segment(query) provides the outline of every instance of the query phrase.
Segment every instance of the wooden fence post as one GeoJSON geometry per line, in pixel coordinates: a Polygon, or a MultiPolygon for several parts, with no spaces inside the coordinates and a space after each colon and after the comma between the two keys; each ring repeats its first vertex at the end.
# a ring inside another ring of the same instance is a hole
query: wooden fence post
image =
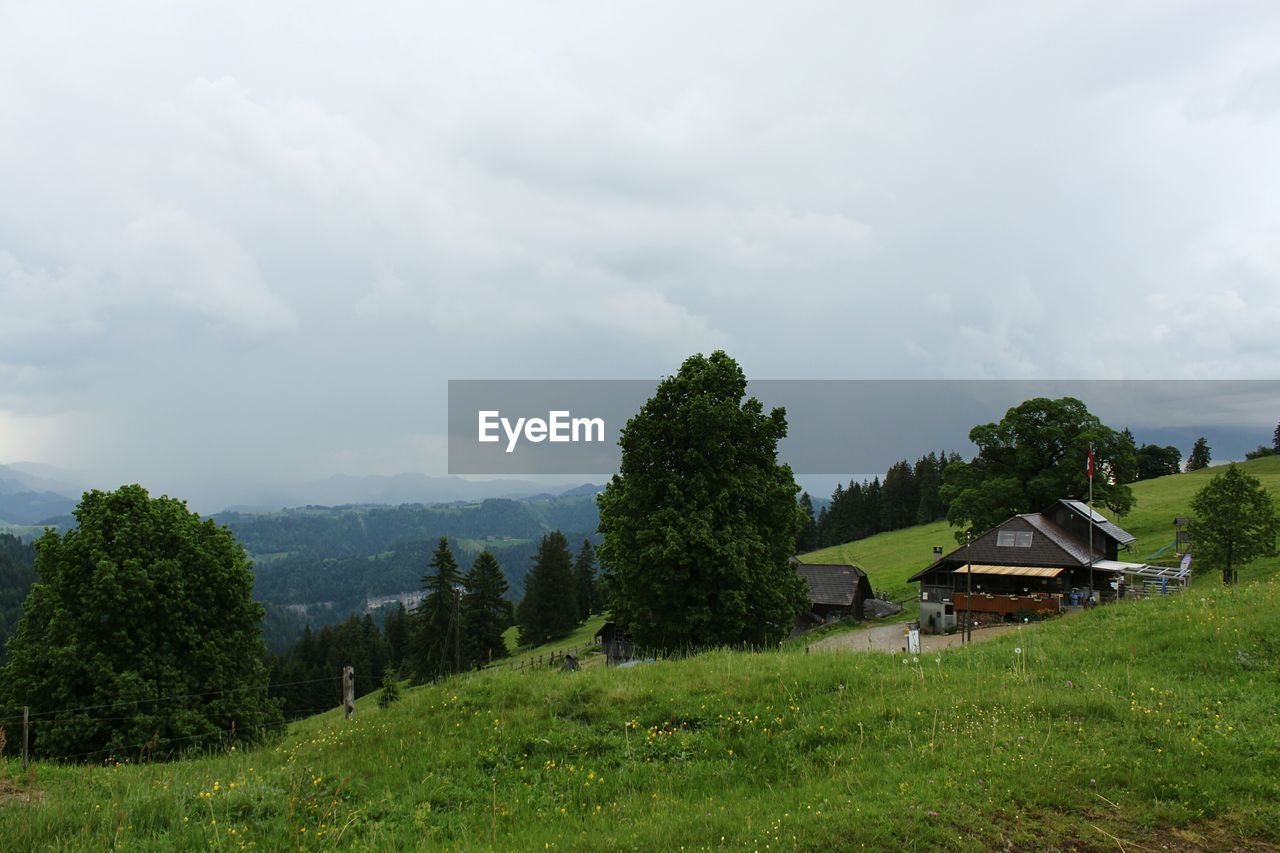
{"type": "Polygon", "coordinates": [[[354,702],[355,676],[353,667],[346,665],[343,669],[342,679],[343,687],[343,703],[345,719],[350,720],[354,711],[354,702]]]}

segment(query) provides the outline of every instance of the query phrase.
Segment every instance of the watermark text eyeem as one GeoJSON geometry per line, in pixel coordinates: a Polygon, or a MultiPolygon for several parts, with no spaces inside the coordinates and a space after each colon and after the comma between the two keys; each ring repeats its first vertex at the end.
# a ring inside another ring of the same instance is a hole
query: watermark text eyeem
{"type": "Polygon", "coordinates": [[[507,441],[505,452],[512,453],[521,439],[534,443],[546,441],[558,443],[603,442],[605,438],[605,422],[603,418],[573,417],[568,410],[549,410],[547,419],[517,417],[514,423],[496,410],[480,410],[478,414],[478,441],[484,443],[500,442],[499,428],[505,434],[507,441]]]}

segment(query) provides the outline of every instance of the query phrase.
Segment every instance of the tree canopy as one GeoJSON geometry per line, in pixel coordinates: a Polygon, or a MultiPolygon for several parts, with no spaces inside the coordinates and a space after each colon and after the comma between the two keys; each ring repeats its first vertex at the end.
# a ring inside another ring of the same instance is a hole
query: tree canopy
{"type": "Polygon", "coordinates": [[[1181,469],[1182,455],[1180,450],[1174,446],[1166,446],[1162,447],[1151,444],[1145,444],[1137,450],[1137,480],[1144,480],[1179,473],[1181,469]]]}
{"type": "Polygon", "coordinates": [[[263,608],[251,599],[253,578],[248,557],[228,530],[189,511],[184,502],[167,497],[151,498],[143,487],[131,484],[113,492],[89,491],[75,510],[77,526],[62,535],[49,529],[37,543],[36,581],[25,603],[17,631],[8,644],[10,662],[0,678],[8,709],[27,704],[38,721],[33,729],[36,754],[49,758],[63,756],[91,759],[144,752],[156,757],[213,744],[232,735],[239,741],[259,741],[282,722],[279,700],[268,698],[268,679],[261,630],[263,608]]]}
{"type": "Polygon", "coordinates": [[[775,643],[787,634],[808,600],[805,584],[789,563],[805,517],[795,497],[799,491],[789,467],[777,462],[777,444],[787,433],[785,411],[778,407],[766,414],[756,398],[746,399],[746,377],[738,364],[723,351],[687,358],[676,375],[667,378],[621,432],[621,468],[600,496],[601,561],[609,575],[613,614],[639,644],[662,648],[747,643],[775,643]]]}
{"type": "Polygon", "coordinates": [[[1233,463],[1222,473],[1215,476],[1192,500],[1192,508],[1195,515],[1191,527],[1194,556],[1199,563],[1218,567],[1222,570],[1224,583],[1233,583],[1235,566],[1257,558],[1276,555],[1277,537],[1280,533],[1280,519],[1274,502],[1259,480],[1233,463]]]}
{"type": "Polygon", "coordinates": [[[982,533],[1015,514],[1040,510],[1061,498],[1086,499],[1089,490],[1088,469],[1089,447],[1093,447],[1095,472],[1093,482],[1094,501],[1119,514],[1128,513],[1135,501],[1128,483],[1137,471],[1132,439],[1102,424],[1080,400],[1067,397],[1058,399],[1034,398],[1008,410],[999,422],[975,426],[968,435],[979,451],[971,462],[953,462],[944,469],[941,496],[949,505],[947,520],[960,529],[955,536],[962,543],[967,532],[982,533]]]}

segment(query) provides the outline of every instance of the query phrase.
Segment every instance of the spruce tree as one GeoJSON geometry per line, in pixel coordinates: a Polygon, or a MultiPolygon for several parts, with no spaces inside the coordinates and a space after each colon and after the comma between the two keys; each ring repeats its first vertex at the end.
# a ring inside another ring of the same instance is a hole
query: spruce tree
{"type": "Polygon", "coordinates": [[[579,622],[585,621],[597,609],[599,604],[596,589],[596,565],[594,549],[589,541],[585,539],[574,561],[574,572],[579,622]]]}
{"type": "Polygon", "coordinates": [[[1187,462],[1187,470],[1190,471],[1200,470],[1209,467],[1211,459],[1211,449],[1208,444],[1206,438],[1202,436],[1196,440],[1187,462]]]}
{"type": "Polygon", "coordinates": [[[411,618],[402,601],[397,603],[396,607],[388,610],[384,618],[384,633],[387,641],[390,658],[390,665],[397,670],[402,666],[409,647],[410,629],[411,618]]]}
{"type": "Polygon", "coordinates": [[[1280,422],[1278,422],[1273,435],[1273,449],[1278,453],[1280,453],[1280,422]]]}
{"type": "Polygon", "coordinates": [[[468,666],[482,666],[495,659],[505,657],[508,653],[503,636],[508,624],[508,609],[504,596],[508,589],[508,582],[497,559],[487,549],[479,554],[463,580],[466,591],[462,600],[462,623],[464,658],[468,666]]]}
{"type": "Polygon", "coordinates": [[[804,553],[818,548],[818,525],[814,515],[812,499],[806,490],[801,495],[799,503],[801,509],[804,514],[804,523],[797,537],[796,549],[797,553],[804,553]]]}
{"type": "Polygon", "coordinates": [[[523,646],[538,645],[569,634],[577,624],[577,598],[572,566],[572,559],[565,536],[558,530],[545,535],[540,542],[533,566],[525,580],[525,594],[517,611],[519,630],[519,644],[523,646]]]}
{"type": "Polygon", "coordinates": [[[400,700],[399,675],[393,667],[388,666],[383,673],[382,682],[382,691],[378,699],[379,707],[385,709],[400,700]]]}
{"type": "Polygon", "coordinates": [[[461,577],[447,538],[441,537],[429,565],[436,571],[423,577],[423,587],[428,593],[415,610],[412,643],[412,670],[414,680],[420,683],[459,670],[461,666],[459,585],[461,577]]]}

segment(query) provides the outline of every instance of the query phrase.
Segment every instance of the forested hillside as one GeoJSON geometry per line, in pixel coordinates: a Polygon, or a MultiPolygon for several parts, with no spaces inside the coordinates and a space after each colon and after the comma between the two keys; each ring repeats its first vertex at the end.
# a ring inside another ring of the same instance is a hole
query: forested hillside
{"type": "Polygon", "coordinates": [[[33,545],[9,534],[0,533],[0,664],[6,661],[4,642],[15,630],[21,614],[21,605],[35,579],[34,567],[35,549],[33,545]]]}
{"type": "Polygon", "coordinates": [[[340,621],[351,613],[364,613],[369,599],[420,590],[432,549],[440,538],[447,537],[459,563],[468,566],[482,549],[491,551],[498,560],[509,583],[508,598],[517,602],[524,593],[524,580],[536,550],[536,540],[551,530],[562,530],[573,543],[588,538],[597,541],[598,512],[593,494],[580,487],[571,495],[537,500],[492,499],[471,504],[376,506],[307,507],[260,514],[233,512],[216,515],[215,520],[229,527],[255,560],[255,598],[273,606],[275,632],[269,631],[268,643],[275,647],[297,638],[304,621],[316,627],[340,621]],[[292,606],[295,620],[279,609],[292,606]]]}

